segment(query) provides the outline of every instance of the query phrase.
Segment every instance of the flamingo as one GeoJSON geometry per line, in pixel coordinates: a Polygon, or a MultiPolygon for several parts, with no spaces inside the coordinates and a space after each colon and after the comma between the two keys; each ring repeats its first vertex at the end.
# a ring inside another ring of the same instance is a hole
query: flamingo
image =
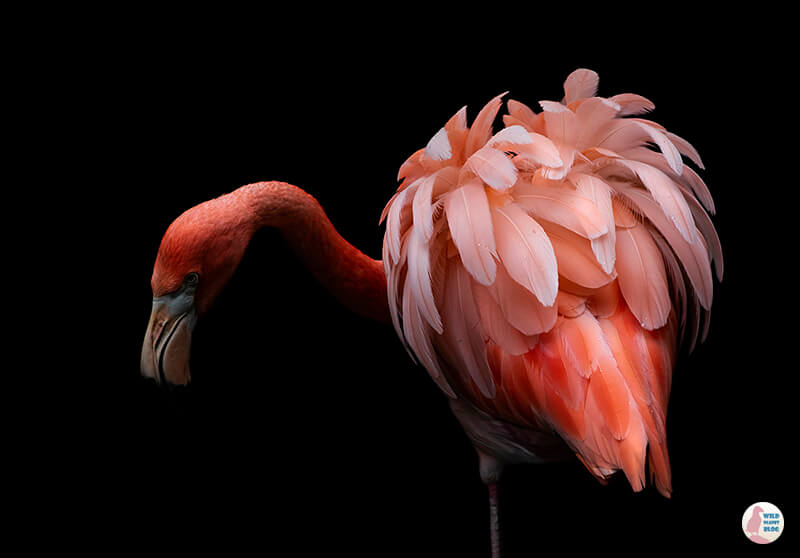
{"type": "Polygon", "coordinates": [[[347,308],[369,319],[391,323],[412,359],[422,365],[442,392],[477,453],[481,480],[489,487],[491,556],[501,556],[498,486],[505,465],[576,457],[600,483],[621,470],[634,491],[644,489],[646,470],[659,493],[671,497],[671,474],[666,437],[666,415],[674,363],[680,347],[692,348],[708,334],[714,279],[723,280],[721,243],[709,215],[715,213],[713,198],[704,182],[683,158],[704,169],[699,153],[689,142],[642,116],[655,106],[643,96],[627,93],[605,98],[596,96],[599,79],[594,71],[579,68],[566,78],[562,101],[540,101],[541,112],[510,98],[498,132],[492,126],[507,94],[492,98],[469,125],[465,106],[399,168],[399,187],[380,216],[386,227],[381,261],[370,258],[340,236],[317,201],[302,189],[282,181],[250,184],[187,210],[168,227],[160,244],[151,279],[153,306],[142,349],[141,373],[159,383],[184,384],[190,381],[189,356],[193,329],[231,277],[255,232],[264,226],[277,228],[313,275],[347,308]]]}

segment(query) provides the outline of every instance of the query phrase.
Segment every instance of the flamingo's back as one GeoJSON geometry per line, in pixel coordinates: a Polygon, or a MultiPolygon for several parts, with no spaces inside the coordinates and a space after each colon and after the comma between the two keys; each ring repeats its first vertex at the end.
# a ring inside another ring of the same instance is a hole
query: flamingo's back
{"type": "Polygon", "coordinates": [[[706,211],[714,213],[712,197],[697,173],[683,163],[682,154],[702,169],[700,157],[690,144],[652,121],[632,117],[653,109],[653,103],[635,94],[621,94],[608,99],[596,97],[597,75],[589,70],[576,70],[565,81],[565,97],[561,102],[541,101],[542,113],[510,99],[503,129],[492,135],[492,123],[502,103],[502,94],[488,103],[468,128],[465,107],[400,168],[401,185],[385,210],[384,262],[393,322],[400,336],[446,394],[465,399],[491,417],[536,430],[552,430],[564,440],[593,474],[602,478],[622,469],[635,490],[642,489],[647,458],[658,489],[667,496],[671,489],[665,430],[666,412],[675,353],[681,340],[692,346],[706,329],[712,296],[712,261],[721,280],[722,258],[718,237],[706,211]]]}

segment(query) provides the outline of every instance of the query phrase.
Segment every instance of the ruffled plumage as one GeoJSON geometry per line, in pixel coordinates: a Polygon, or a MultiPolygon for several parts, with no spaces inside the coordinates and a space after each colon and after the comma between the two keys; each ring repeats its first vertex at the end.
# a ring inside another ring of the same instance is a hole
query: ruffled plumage
{"type": "Polygon", "coordinates": [[[710,308],[713,292],[712,262],[721,281],[723,268],[721,244],[708,214],[714,212],[713,200],[703,180],[681,158],[703,168],[700,156],[688,142],[653,121],[634,117],[655,109],[651,100],[630,93],[597,98],[598,76],[582,68],[566,78],[562,102],[540,101],[541,113],[516,100],[508,100],[503,129],[493,134],[493,123],[503,103],[504,93],[491,100],[468,127],[465,106],[399,168],[400,187],[385,209],[384,258],[392,316],[397,333],[449,397],[463,397],[491,416],[524,427],[541,428],[542,423],[561,436],[593,474],[602,478],[622,469],[636,491],[644,487],[644,469],[647,459],[657,488],[667,496],[671,489],[665,429],[666,409],[674,359],[680,341],[693,347],[710,308]]]}

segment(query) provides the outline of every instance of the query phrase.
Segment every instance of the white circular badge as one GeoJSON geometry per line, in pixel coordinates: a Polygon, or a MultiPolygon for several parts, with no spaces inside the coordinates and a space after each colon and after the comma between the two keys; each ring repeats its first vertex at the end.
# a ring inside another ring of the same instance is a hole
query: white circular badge
{"type": "Polygon", "coordinates": [[[745,535],[753,542],[760,544],[767,544],[776,540],[782,532],[784,527],[784,518],[782,512],[774,505],[768,502],[758,502],[748,507],[745,512],[742,518],[742,528],[745,535]]]}

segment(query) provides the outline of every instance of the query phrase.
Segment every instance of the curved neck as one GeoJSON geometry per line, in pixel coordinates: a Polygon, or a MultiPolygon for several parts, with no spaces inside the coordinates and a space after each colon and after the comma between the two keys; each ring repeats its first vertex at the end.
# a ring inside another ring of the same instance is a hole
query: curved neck
{"type": "Polygon", "coordinates": [[[370,258],[340,236],[316,199],[301,189],[283,182],[261,182],[242,187],[235,193],[243,196],[251,211],[254,230],[263,227],[273,227],[279,229],[299,258],[323,286],[348,308],[360,315],[379,321],[390,323],[384,268],[381,261],[370,258]]]}

